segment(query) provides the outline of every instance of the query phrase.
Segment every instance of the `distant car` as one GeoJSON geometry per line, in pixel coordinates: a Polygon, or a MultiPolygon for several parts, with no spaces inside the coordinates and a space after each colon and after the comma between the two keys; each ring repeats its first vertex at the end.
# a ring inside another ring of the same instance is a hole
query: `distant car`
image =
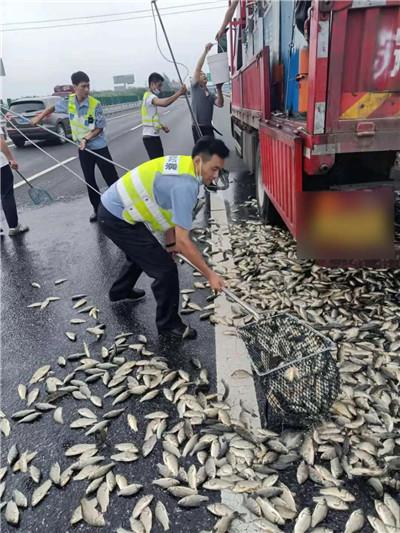
{"type": "Polygon", "coordinates": [[[9,106],[9,111],[6,115],[6,130],[8,135],[16,147],[22,148],[26,141],[25,137],[18,132],[16,128],[20,130],[30,139],[34,141],[43,140],[50,140],[62,144],[66,143],[66,138],[71,136],[71,131],[68,113],[53,113],[44,119],[42,123],[47,129],[53,131],[62,137],[61,138],[54,135],[38,126],[32,126],[29,121],[36,115],[47,107],[55,105],[61,98],[56,96],[47,96],[45,97],[23,98],[11,102],[9,106]],[[12,114],[17,113],[23,117],[12,114]]]}

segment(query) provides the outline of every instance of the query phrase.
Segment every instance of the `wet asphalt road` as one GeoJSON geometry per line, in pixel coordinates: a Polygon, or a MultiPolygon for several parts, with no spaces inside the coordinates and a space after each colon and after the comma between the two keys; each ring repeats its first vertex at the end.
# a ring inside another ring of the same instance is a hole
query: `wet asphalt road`
{"type": "MultiPolygon", "coordinates": [[[[198,340],[177,345],[164,344],[157,338],[153,316],[155,307],[148,278],[141,278],[139,285],[147,291],[146,301],[136,304],[110,304],[107,297],[108,290],[124,256],[100,232],[96,224],[89,224],[90,205],[84,187],[61,168],[35,180],[33,185],[48,189],[56,201],[51,206],[32,208],[24,186],[17,190],[17,199],[22,220],[30,225],[31,231],[17,239],[4,238],[1,244],[2,268],[2,291],[1,402],[3,411],[8,415],[26,406],[17,395],[17,384],[28,382],[34,371],[42,365],[51,364],[55,376],[63,377],[77,365],[70,363],[64,369],[57,366],[57,358],[81,351],[83,341],[88,342],[91,353],[98,357],[101,345],[111,345],[115,335],[124,332],[133,332],[128,342],[135,342],[138,334],[145,334],[149,339],[148,348],[157,354],[166,357],[171,368],[182,368],[196,376],[196,371],[189,360],[196,356],[210,373],[211,390],[215,390],[215,345],[212,327],[192,313],[184,319],[199,330],[198,340]],[[94,320],[73,310],[71,296],[78,293],[85,293],[89,302],[100,308],[99,322],[106,324],[106,334],[97,344],[84,329],[95,324],[94,320]],[[28,304],[42,300],[48,296],[60,296],[60,301],[52,302],[46,310],[26,309],[28,304]],[[79,340],[74,344],[65,337],[64,331],[76,331],[79,340]],[[68,322],[72,317],[87,318],[87,323],[73,326],[68,322]],[[55,287],[54,281],[59,278],[68,278],[64,284],[55,287]],[[31,287],[32,280],[41,283],[41,289],[31,287]]],[[[46,479],[52,462],[58,461],[64,470],[72,462],[64,456],[65,449],[78,442],[94,442],[81,431],[68,429],[69,423],[78,417],[77,408],[89,407],[100,415],[101,411],[87,402],[63,398],[56,403],[63,407],[65,425],[55,424],[51,413],[45,413],[38,422],[24,425],[13,424],[10,438],[2,438],[1,465],[5,465],[8,448],[16,442],[21,450],[38,451],[38,456],[34,460],[46,479]]],[[[115,531],[119,525],[129,529],[129,516],[139,496],[151,492],[166,505],[171,516],[173,533],[199,532],[211,528],[214,521],[204,507],[189,511],[179,510],[173,498],[150,484],[158,475],[156,464],[162,460],[160,449],[130,466],[119,463],[115,472],[124,474],[130,482],[142,483],[146,488],[136,497],[123,499],[114,493],[106,517],[107,531],[115,531]]],[[[96,529],[81,523],[73,528],[69,523],[72,513],[83,496],[87,483],[72,481],[63,490],[53,487],[44,501],[37,508],[24,510],[19,530],[28,533],[91,531],[96,529]]],[[[126,166],[135,166],[146,158],[139,130],[129,130],[136,125],[136,118],[122,117],[110,122],[108,133],[110,150],[115,160],[126,166]]],[[[114,453],[113,444],[132,440],[139,445],[143,442],[144,430],[143,415],[155,410],[171,411],[169,403],[161,396],[150,403],[126,402],[121,406],[138,417],[140,432],[134,435],[127,426],[125,413],[114,421],[100,452],[107,457],[114,453]]],[[[256,213],[242,204],[254,194],[254,186],[241,161],[233,153],[228,166],[234,170],[231,175],[232,186],[225,195],[227,213],[231,220],[256,218],[256,213]]],[[[173,132],[163,138],[166,153],[189,153],[192,145],[189,117],[181,112],[185,102],[179,102],[166,121],[173,132]]],[[[52,165],[34,154],[32,146],[16,152],[23,171],[28,177],[52,165]]],[[[294,469],[280,473],[283,481],[295,492],[300,505],[312,505],[312,483],[308,481],[301,487],[295,482],[294,469]]],[[[9,500],[13,489],[17,488],[30,496],[35,486],[27,474],[9,475],[5,479],[7,487],[5,498],[9,500]]],[[[347,486],[358,496],[357,504],[369,512],[372,507],[371,491],[360,485],[347,486]]],[[[226,111],[216,110],[216,125],[232,149],[226,111]]],[[[348,513],[330,513],[329,525],[337,532],[343,532],[348,513]]],[[[48,145],[48,149],[61,160],[74,156],[74,147],[48,145]]],[[[189,267],[180,267],[181,288],[191,288],[194,278],[189,267]]],[[[262,388],[257,382],[259,405],[262,416],[264,407],[262,388]]],[[[90,387],[101,397],[106,388],[99,382],[90,387]]],[[[207,212],[199,213],[196,227],[206,224],[207,212]]],[[[2,512],[1,531],[13,531],[13,527],[5,523],[2,512]]],[[[201,305],[205,303],[206,290],[203,295],[196,293],[195,300],[201,305]]],[[[113,409],[110,398],[102,411],[113,409]]],[[[79,164],[76,159],[70,166],[79,172],[79,164]]],[[[285,531],[293,531],[289,523],[285,531]]],[[[162,531],[157,524],[153,531],[162,531]]],[[[209,492],[210,499],[217,495],[209,492]]],[[[370,531],[369,525],[363,531],[370,531]]]]}
{"type": "MultiPolygon", "coordinates": [[[[2,244],[2,300],[1,401],[3,411],[9,415],[25,407],[17,393],[18,383],[27,383],[37,367],[50,363],[55,376],[64,377],[76,364],[69,363],[65,369],[57,366],[57,358],[81,351],[84,339],[93,353],[98,355],[102,344],[111,345],[115,334],[132,331],[131,343],[141,333],[149,338],[148,348],[167,358],[170,367],[195,372],[189,359],[196,356],[209,371],[211,388],[215,389],[215,347],[212,326],[207,322],[202,322],[193,314],[183,318],[198,330],[198,340],[177,345],[164,344],[158,339],[154,322],[155,305],[148,278],[141,278],[139,284],[147,293],[145,301],[137,304],[110,304],[107,296],[109,287],[124,259],[122,253],[102,235],[96,224],[89,224],[90,205],[84,187],[62,167],[33,180],[33,184],[49,191],[55,201],[52,205],[38,208],[31,205],[25,185],[15,191],[21,221],[30,225],[31,231],[16,239],[3,238],[2,244]],[[70,318],[83,316],[72,310],[71,295],[85,293],[89,302],[100,308],[99,322],[106,324],[106,334],[97,344],[85,330],[94,325],[96,321],[84,315],[88,322],[78,326],[69,324],[70,318]],[[43,311],[26,308],[29,303],[42,300],[48,296],[60,296],[60,301],[53,302],[43,311]],[[65,331],[76,331],[79,340],[74,344],[65,337],[65,331]],[[67,277],[67,282],[55,287],[54,280],[67,277]],[[31,287],[32,280],[41,283],[41,289],[31,287]]],[[[9,447],[17,442],[21,452],[26,449],[39,452],[33,463],[43,471],[43,480],[47,478],[51,464],[58,460],[63,470],[72,462],[63,456],[65,449],[76,443],[90,441],[82,432],[69,429],[69,423],[78,417],[77,409],[86,406],[99,412],[93,405],[64,398],[57,403],[63,407],[65,425],[57,425],[49,412],[33,424],[12,424],[11,436],[2,440],[1,465],[5,464],[9,447]]],[[[73,511],[83,496],[86,484],[72,480],[64,489],[53,488],[43,502],[35,509],[28,509],[23,512],[19,530],[32,533],[73,531],[69,522],[73,511]]],[[[165,504],[174,517],[172,530],[178,532],[194,531],[210,528],[214,521],[204,507],[189,511],[180,510],[164,491],[151,486],[151,481],[159,476],[155,467],[161,460],[161,450],[130,466],[120,463],[116,472],[123,473],[130,482],[140,482],[146,487],[142,494],[150,491],[165,504]]],[[[137,117],[122,116],[109,122],[108,133],[109,147],[114,159],[125,166],[133,167],[146,159],[140,129],[131,130],[137,123],[137,117]]],[[[189,118],[184,107],[185,103],[180,101],[170,112],[167,122],[172,131],[163,137],[165,153],[190,153],[192,142],[189,118]]],[[[22,172],[29,177],[55,164],[31,146],[14,150],[22,172]]],[[[107,515],[107,526],[110,531],[120,526],[129,527],[129,518],[135,499],[114,496],[107,515]]],[[[132,439],[125,415],[113,421],[102,454],[110,456],[114,444],[132,439]]],[[[138,445],[143,441],[144,425],[140,423],[145,413],[161,409],[170,410],[168,402],[161,398],[149,403],[127,405],[127,412],[133,412],[139,420],[140,433],[132,438],[138,445]]],[[[5,499],[9,498],[16,487],[29,496],[35,487],[28,474],[8,475],[5,499]]],[[[42,146],[61,161],[75,155],[75,147],[42,142],[42,146]]],[[[180,267],[181,288],[192,288],[193,278],[190,267],[180,267]]],[[[105,391],[103,384],[93,384],[93,392],[101,396],[105,391]]],[[[203,296],[195,294],[197,303],[206,305],[207,290],[203,296]]],[[[93,531],[91,527],[80,523],[74,531],[93,531]]],[[[241,163],[234,155],[230,165],[243,170],[241,163]]],[[[196,222],[197,227],[204,225],[205,213],[200,213],[196,222]]],[[[12,527],[5,522],[2,514],[2,531],[12,531],[12,527]]],[[[80,171],[78,159],[69,164],[76,171],[80,171]]],[[[112,409],[110,397],[104,408],[112,409]]],[[[45,393],[41,392],[40,398],[44,401],[45,393]]],[[[245,187],[245,199],[249,193],[245,187]]]]}

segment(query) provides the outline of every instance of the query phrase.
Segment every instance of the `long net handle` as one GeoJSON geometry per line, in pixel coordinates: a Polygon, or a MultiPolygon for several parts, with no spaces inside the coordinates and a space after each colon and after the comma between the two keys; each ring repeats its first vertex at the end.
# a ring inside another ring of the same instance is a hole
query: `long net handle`
{"type": "MultiPolygon", "coordinates": [[[[233,300],[240,306],[255,317],[256,320],[259,320],[261,318],[258,312],[253,309],[252,307],[242,300],[230,290],[223,286],[222,292],[231,299],[233,300]]],[[[177,254],[177,257],[190,266],[197,272],[201,273],[197,267],[185,257],[181,254],[177,254]]]]}
{"type": "MultiPolygon", "coordinates": [[[[84,149],[84,150],[101,159],[112,164],[117,167],[127,172],[131,170],[119,164],[114,161],[107,158],[87,148],[84,149]]],[[[55,132],[51,130],[40,124],[37,124],[36,126],[57,137],[62,139],[71,144],[79,148],[79,144],[70,139],[55,132]]],[[[30,120],[23,115],[11,110],[8,110],[7,113],[10,113],[25,120],[30,120]]],[[[13,127],[19,131],[17,127],[13,123],[13,127]]],[[[2,113],[4,117],[6,116],[2,113]]]]}
{"type": "MultiPolygon", "coordinates": [[[[45,151],[45,150],[32,140],[20,129],[13,123],[13,127],[28,141],[40,151],[64,168],[75,177],[89,188],[93,190],[97,194],[101,196],[101,192],[100,192],[88,183],[82,178],[76,172],[70,168],[64,163],[60,161],[49,153],[45,151]]],[[[5,118],[5,113],[0,110],[0,114],[5,118]]]]}
{"type": "Polygon", "coordinates": [[[34,188],[30,182],[26,179],[18,169],[13,169],[27,184],[30,188],[34,188]]]}
{"type": "MultiPolygon", "coordinates": [[[[183,81],[180,72],[169,40],[163,23],[157,5],[156,0],[152,0],[151,4],[154,6],[157,15],[163,32],[174,64],[181,85],[183,85],[183,81]]],[[[195,116],[187,94],[185,92],[185,97],[194,125],[199,136],[201,137],[202,133],[199,125],[195,116]]]]}

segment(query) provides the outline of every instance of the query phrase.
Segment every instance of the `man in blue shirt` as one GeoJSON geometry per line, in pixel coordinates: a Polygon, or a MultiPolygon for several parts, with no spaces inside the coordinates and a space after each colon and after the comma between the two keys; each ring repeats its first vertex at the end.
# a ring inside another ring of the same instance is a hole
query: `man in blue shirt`
{"type": "Polygon", "coordinates": [[[212,290],[219,291],[224,287],[224,280],[208,266],[200,251],[190,238],[193,215],[201,185],[210,186],[217,181],[229,152],[223,141],[203,136],[194,147],[191,156],[167,156],[145,162],[123,176],[102,195],[98,213],[100,229],[126,254],[127,260],[110,291],[110,300],[114,302],[124,300],[136,302],[144,298],[144,291],[135,287],[136,282],[143,272],[153,279],[152,288],[157,303],[156,316],[157,329],[160,334],[180,339],[194,339],[197,332],[183,323],[179,314],[179,284],[177,268],[172,256],[176,252],[183,254],[207,279],[212,290]],[[165,231],[165,249],[153,234],[154,231],[165,231]]]}
{"type": "Polygon", "coordinates": [[[108,186],[118,180],[118,175],[113,164],[95,156],[98,154],[108,159],[112,160],[106,141],[104,131],[106,123],[101,104],[98,100],[89,95],[90,87],[90,80],[86,73],[79,71],[72,74],[71,79],[76,94],[60,100],[55,105],[49,107],[32,119],[32,124],[36,125],[48,115],[54,112],[69,114],[73,139],[79,142],[79,157],[81,166],[88,188],[88,195],[94,211],[90,218],[90,222],[95,222],[97,218],[97,211],[100,200],[100,193],[95,178],[95,164],[100,170],[102,175],[108,186]],[[88,152],[86,148],[94,152],[94,154],[88,152]]]}

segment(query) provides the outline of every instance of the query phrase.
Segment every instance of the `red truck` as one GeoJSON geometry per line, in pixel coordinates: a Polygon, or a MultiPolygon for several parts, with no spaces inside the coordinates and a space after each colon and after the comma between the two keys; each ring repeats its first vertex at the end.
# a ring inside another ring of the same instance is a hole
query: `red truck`
{"type": "Polygon", "coordinates": [[[236,149],[255,176],[259,211],[266,221],[273,224],[283,220],[295,238],[299,233],[301,214],[299,192],[338,189],[374,182],[374,187],[389,186],[400,167],[400,0],[313,0],[309,2],[263,0],[258,2],[241,0],[229,28],[230,63],[232,78],[231,120],[236,149]]]}

